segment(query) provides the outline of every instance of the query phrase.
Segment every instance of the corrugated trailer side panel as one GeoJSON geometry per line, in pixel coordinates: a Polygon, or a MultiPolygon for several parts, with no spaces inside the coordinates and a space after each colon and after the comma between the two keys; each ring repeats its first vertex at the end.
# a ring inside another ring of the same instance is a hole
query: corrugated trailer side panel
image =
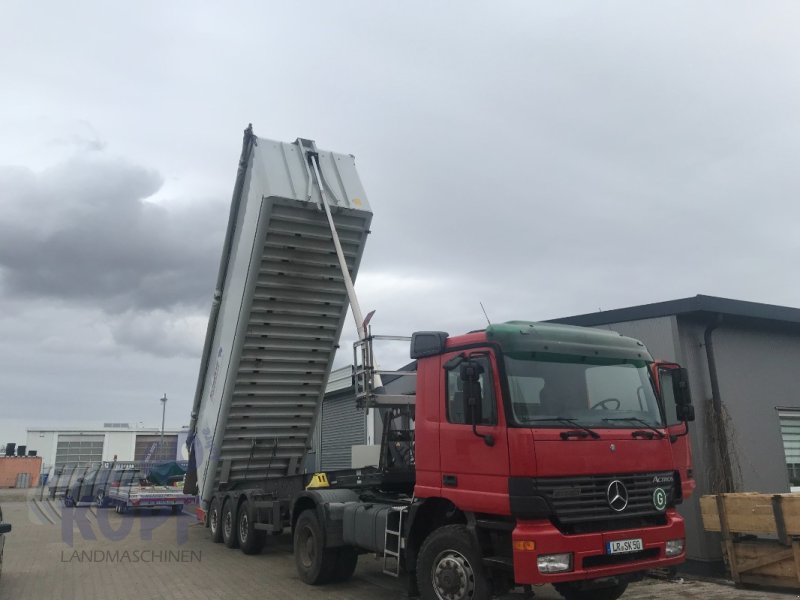
{"type": "MultiPolygon", "coordinates": [[[[219,485],[258,481],[299,472],[310,442],[349,303],[326,216],[320,205],[320,195],[306,167],[300,145],[255,138],[246,159],[246,167],[236,215],[228,266],[213,335],[206,338],[209,360],[198,384],[199,406],[195,407],[193,423],[193,453],[201,499],[206,503],[219,485]]],[[[372,217],[352,156],[319,151],[320,163],[337,229],[352,278],[356,276],[372,217]]]]}

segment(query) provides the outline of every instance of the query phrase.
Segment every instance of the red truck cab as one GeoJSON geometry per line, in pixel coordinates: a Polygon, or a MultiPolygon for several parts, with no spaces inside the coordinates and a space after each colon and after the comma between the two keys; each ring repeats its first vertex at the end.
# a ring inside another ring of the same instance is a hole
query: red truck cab
{"type": "Polygon", "coordinates": [[[489,326],[486,330],[452,338],[440,332],[419,332],[412,341],[412,357],[418,359],[415,420],[416,468],[415,498],[444,498],[460,511],[488,521],[508,524],[511,548],[493,550],[513,562],[513,581],[518,585],[554,584],[566,598],[615,598],[623,593],[627,582],[646,570],[680,564],[685,558],[684,521],[675,508],[693,489],[686,422],[693,419],[685,371],[673,363],[656,363],[641,342],[610,331],[552,324],[515,321],[489,326]]]}

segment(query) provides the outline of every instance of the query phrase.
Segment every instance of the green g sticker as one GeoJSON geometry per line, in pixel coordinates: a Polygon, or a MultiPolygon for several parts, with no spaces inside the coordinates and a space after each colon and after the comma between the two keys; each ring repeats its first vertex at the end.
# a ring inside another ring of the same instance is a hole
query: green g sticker
{"type": "Polygon", "coordinates": [[[662,511],[666,509],[667,505],[667,495],[664,489],[660,488],[655,488],[653,495],[653,502],[654,506],[658,511],[662,511]]]}

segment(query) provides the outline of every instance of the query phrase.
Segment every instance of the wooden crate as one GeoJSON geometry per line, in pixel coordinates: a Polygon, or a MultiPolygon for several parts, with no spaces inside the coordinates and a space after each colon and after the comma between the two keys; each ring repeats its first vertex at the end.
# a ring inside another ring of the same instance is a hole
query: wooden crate
{"type": "Polygon", "coordinates": [[[740,493],[701,497],[700,501],[702,518],[706,531],[721,532],[723,550],[733,579],[736,583],[800,589],[800,494],[776,494],[740,493]]]}

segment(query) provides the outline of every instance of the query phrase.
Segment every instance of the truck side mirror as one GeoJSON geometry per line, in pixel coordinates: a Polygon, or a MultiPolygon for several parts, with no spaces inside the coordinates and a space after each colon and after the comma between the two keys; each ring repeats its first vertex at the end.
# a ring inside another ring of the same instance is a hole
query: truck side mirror
{"type": "Polygon", "coordinates": [[[474,360],[467,360],[462,363],[460,367],[460,379],[462,383],[464,401],[465,405],[465,412],[472,426],[473,433],[477,436],[483,438],[485,443],[489,446],[494,446],[494,437],[490,434],[482,434],[477,431],[477,425],[482,422],[482,392],[480,382],[480,378],[484,371],[484,367],[474,360]]]}
{"type": "Polygon", "coordinates": [[[688,373],[687,368],[680,368],[674,370],[673,380],[675,400],[676,405],[681,406],[689,406],[692,404],[688,373]]]}
{"type": "Polygon", "coordinates": [[[477,424],[481,422],[482,393],[480,383],[480,376],[484,371],[483,367],[474,361],[469,360],[462,363],[460,367],[460,377],[463,393],[465,414],[472,424],[477,424]]]}
{"type": "Polygon", "coordinates": [[[693,422],[695,419],[695,410],[693,405],[689,404],[677,404],[676,407],[676,415],[679,420],[685,422],[693,422]]]}

